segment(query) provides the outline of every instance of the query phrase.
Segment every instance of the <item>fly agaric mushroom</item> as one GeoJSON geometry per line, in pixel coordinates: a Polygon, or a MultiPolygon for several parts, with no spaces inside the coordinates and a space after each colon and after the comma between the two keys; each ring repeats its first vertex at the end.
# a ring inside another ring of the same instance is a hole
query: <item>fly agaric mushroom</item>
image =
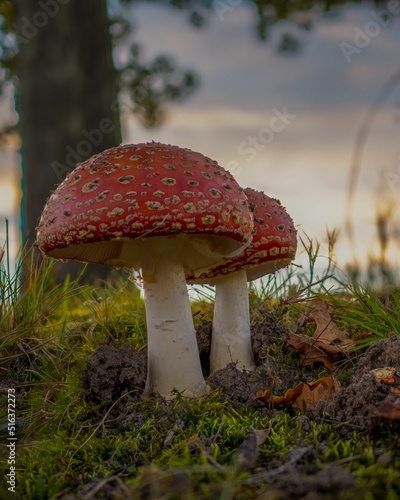
{"type": "Polygon", "coordinates": [[[184,272],[195,275],[241,251],[251,238],[253,227],[252,215],[246,196],[231,175],[214,161],[197,152],[175,146],[153,143],[124,145],[107,150],[78,165],[54,191],[45,206],[37,228],[37,245],[43,253],[56,259],[71,259],[141,270],[145,295],[148,339],[148,370],[146,391],[156,391],[167,398],[175,388],[188,396],[202,396],[207,388],[202,374],[184,272]]]}
{"type": "Polygon", "coordinates": [[[247,282],[254,280],[289,265],[295,256],[297,245],[296,230],[292,220],[279,201],[266,195],[262,192],[247,188],[245,192],[253,211],[255,232],[251,243],[243,252],[226,263],[215,267],[198,277],[187,275],[187,282],[201,284],[207,283],[216,286],[211,347],[210,371],[212,372],[226,367],[230,362],[236,362],[239,369],[253,370],[255,366],[252,350],[250,327],[250,317],[247,282]]]}

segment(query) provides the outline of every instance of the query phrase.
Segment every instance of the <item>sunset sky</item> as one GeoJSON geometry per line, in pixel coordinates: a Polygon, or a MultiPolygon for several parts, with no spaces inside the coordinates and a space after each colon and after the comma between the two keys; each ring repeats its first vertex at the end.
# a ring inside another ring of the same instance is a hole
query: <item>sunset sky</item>
{"type": "MultiPolygon", "coordinates": [[[[343,230],[349,173],[356,134],[369,107],[390,77],[399,71],[400,28],[400,8],[383,27],[378,21],[379,11],[367,3],[342,9],[339,15],[319,20],[312,32],[299,34],[303,44],[302,52],[294,55],[282,55],[275,50],[280,27],[274,30],[269,42],[261,42],[255,35],[256,13],[244,1],[220,19],[216,10],[210,12],[205,26],[200,29],[192,28],[187,19],[187,13],[149,3],[137,4],[126,13],[135,22],[132,38],[142,46],[145,60],[160,54],[172,55],[181,67],[193,69],[200,78],[200,88],[181,103],[168,106],[167,122],[157,129],[145,129],[133,115],[123,115],[123,142],[161,141],[197,150],[215,159],[232,172],[243,187],[251,186],[281,200],[301,232],[323,241],[326,229],[337,227],[342,231],[337,254],[340,266],[353,258],[343,230]],[[357,50],[345,58],[343,43],[352,44],[357,50]]],[[[362,165],[352,211],[357,237],[357,256],[362,259],[371,251],[376,253],[374,219],[378,205],[392,198],[396,199],[400,191],[400,183],[389,185],[385,173],[399,174],[400,168],[400,84],[393,88],[372,125],[362,158],[362,165]]],[[[18,154],[8,152],[0,154],[0,239],[4,239],[4,217],[12,217],[13,225],[17,227],[18,190],[15,186],[15,174],[18,170],[18,154]]],[[[9,105],[5,101],[0,108],[3,117],[8,113],[9,105]]],[[[120,47],[115,58],[124,58],[125,47],[120,47]]]]}

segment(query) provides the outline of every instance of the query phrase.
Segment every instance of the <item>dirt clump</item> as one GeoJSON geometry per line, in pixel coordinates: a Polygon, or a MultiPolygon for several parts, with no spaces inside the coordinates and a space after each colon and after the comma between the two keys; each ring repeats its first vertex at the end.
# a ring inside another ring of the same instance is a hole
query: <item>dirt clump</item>
{"type": "Polygon", "coordinates": [[[142,394],[145,385],[147,366],[146,353],[146,349],[136,350],[127,344],[118,349],[109,345],[104,345],[97,348],[95,352],[91,355],[86,372],[84,385],[86,390],[87,399],[95,403],[105,405],[110,405],[124,394],[130,392],[129,397],[134,399],[138,397],[142,394]]]}
{"type": "MultiPolygon", "coordinates": [[[[196,330],[196,336],[203,374],[212,389],[221,388],[225,396],[235,401],[250,404],[254,404],[254,395],[258,389],[266,387],[273,389],[284,390],[290,387],[292,377],[288,376],[287,352],[283,346],[287,335],[287,330],[272,312],[262,311],[263,320],[252,323],[252,335],[253,349],[256,362],[259,366],[254,372],[239,371],[233,363],[209,376],[210,366],[210,356],[212,333],[212,321],[203,321],[196,330]]],[[[138,351],[127,345],[118,349],[109,345],[102,345],[90,357],[85,379],[85,385],[88,400],[98,404],[110,405],[126,392],[134,391],[130,398],[137,398],[142,394],[146,377],[146,353],[144,349],[138,351]]]]}
{"type": "MultiPolygon", "coordinates": [[[[250,372],[238,370],[235,363],[231,363],[225,368],[210,375],[207,382],[212,389],[222,389],[225,396],[234,401],[250,404],[254,404],[254,396],[258,389],[265,388],[284,391],[291,387],[293,383],[297,383],[298,371],[295,366],[292,370],[288,361],[289,352],[285,344],[288,330],[279,320],[274,313],[265,310],[261,312],[262,320],[253,321],[251,327],[253,353],[257,367],[254,371],[250,372]]],[[[208,355],[205,348],[202,355],[208,355]]],[[[202,345],[206,345],[203,339],[202,345]]],[[[210,324],[208,328],[213,328],[210,324]]]]}
{"type": "Polygon", "coordinates": [[[353,378],[358,378],[374,369],[386,367],[391,367],[395,368],[397,372],[400,372],[400,334],[392,333],[389,337],[378,341],[371,345],[360,358],[353,376],[353,378]]]}
{"type": "Polygon", "coordinates": [[[262,319],[257,321],[253,321],[251,326],[252,336],[252,344],[255,361],[258,366],[256,370],[251,374],[251,383],[254,394],[258,388],[268,389],[277,393],[283,393],[301,382],[302,371],[297,359],[297,354],[286,344],[287,336],[289,331],[287,327],[283,325],[277,316],[272,311],[261,310],[262,319]]]}
{"type": "Polygon", "coordinates": [[[217,371],[210,375],[207,381],[208,385],[214,390],[220,388],[226,397],[235,401],[244,403],[248,403],[251,398],[249,383],[248,378],[248,373],[245,371],[238,370],[235,363],[230,363],[227,367],[217,371]]]}
{"type": "Polygon", "coordinates": [[[354,380],[348,387],[344,388],[336,397],[333,403],[333,410],[334,418],[342,421],[346,421],[358,425],[362,427],[369,426],[373,417],[373,408],[376,407],[384,401],[389,401],[393,402],[397,398],[391,391],[389,384],[383,381],[377,382],[373,374],[368,373],[354,380]]]}
{"type": "Polygon", "coordinates": [[[399,371],[400,363],[398,354],[400,350],[400,335],[392,334],[388,338],[380,340],[369,347],[359,359],[352,376],[350,384],[339,392],[332,401],[319,406],[319,410],[323,408],[336,420],[344,421],[362,428],[372,428],[381,421],[374,414],[374,410],[383,403],[395,403],[400,398],[393,392],[393,388],[397,390],[400,389],[400,379],[393,385],[384,380],[377,380],[375,374],[371,371],[380,368],[392,367],[399,371]]]}
{"type": "Polygon", "coordinates": [[[258,365],[265,363],[268,358],[269,350],[273,347],[285,344],[288,333],[288,329],[280,322],[278,317],[273,312],[265,310],[261,310],[262,320],[253,321],[251,325],[252,345],[255,360],[258,365]]]}

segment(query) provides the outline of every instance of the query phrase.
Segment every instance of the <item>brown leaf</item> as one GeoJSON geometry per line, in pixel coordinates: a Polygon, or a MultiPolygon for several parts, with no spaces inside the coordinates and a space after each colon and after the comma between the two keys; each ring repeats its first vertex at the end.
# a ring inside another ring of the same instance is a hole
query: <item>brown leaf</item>
{"type": "Polygon", "coordinates": [[[302,353],[301,360],[302,365],[306,366],[316,362],[322,362],[329,371],[334,371],[336,368],[333,363],[330,355],[324,349],[325,346],[319,347],[316,341],[311,337],[301,334],[295,334],[288,332],[287,343],[302,353]]]}
{"type": "Polygon", "coordinates": [[[384,401],[378,406],[371,409],[373,415],[378,417],[383,418],[390,420],[400,420],[400,403],[395,404],[387,401],[384,401]]]}
{"type": "Polygon", "coordinates": [[[277,396],[273,395],[271,391],[266,389],[259,389],[255,395],[255,399],[262,401],[266,403],[272,403],[274,406],[285,405],[289,404],[295,401],[296,398],[300,396],[302,389],[303,383],[300,383],[294,388],[286,391],[284,396],[277,396]]]}
{"type": "Polygon", "coordinates": [[[332,377],[324,377],[310,384],[305,383],[301,395],[293,402],[302,409],[304,407],[308,409],[310,408],[320,401],[325,400],[331,400],[334,394],[340,390],[340,382],[332,377]]]}
{"type": "Polygon", "coordinates": [[[270,390],[262,389],[258,390],[254,398],[263,402],[273,404],[274,406],[294,404],[301,408],[310,408],[318,402],[322,400],[332,399],[334,393],[338,392],[340,389],[340,383],[332,377],[325,377],[311,383],[302,382],[293,388],[286,391],[284,396],[274,396],[270,390]]]}
{"type": "Polygon", "coordinates": [[[335,367],[333,363],[334,359],[348,351],[354,344],[346,332],[340,330],[332,320],[326,302],[319,299],[313,300],[314,307],[307,317],[307,321],[314,321],[316,325],[315,331],[312,337],[306,335],[289,333],[287,343],[302,353],[301,363],[306,366],[315,362],[322,362],[328,370],[334,371],[335,367]]]}
{"type": "Polygon", "coordinates": [[[267,438],[269,434],[269,429],[265,429],[259,430],[255,429],[251,429],[251,430],[244,439],[242,443],[238,447],[234,453],[232,459],[237,473],[248,469],[254,466],[256,462],[258,455],[258,451],[259,447],[264,443],[267,438]]]}
{"type": "Polygon", "coordinates": [[[314,307],[309,316],[311,318],[316,322],[316,329],[312,337],[320,342],[328,344],[334,344],[339,350],[339,352],[345,352],[355,344],[350,338],[345,331],[340,330],[333,321],[329,312],[328,306],[326,302],[320,299],[313,299],[314,307]]]}

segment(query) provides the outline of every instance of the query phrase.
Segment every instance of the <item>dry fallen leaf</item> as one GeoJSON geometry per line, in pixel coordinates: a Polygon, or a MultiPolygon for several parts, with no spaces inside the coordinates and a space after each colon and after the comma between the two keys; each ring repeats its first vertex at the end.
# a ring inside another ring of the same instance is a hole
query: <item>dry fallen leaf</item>
{"type": "Polygon", "coordinates": [[[334,394],[340,391],[340,385],[339,381],[331,377],[324,377],[310,384],[305,383],[302,393],[299,398],[296,399],[295,404],[301,408],[305,407],[309,408],[311,407],[320,401],[327,400],[331,400],[334,394]]]}
{"type": "Polygon", "coordinates": [[[301,395],[302,389],[304,383],[299,383],[295,388],[287,390],[284,396],[277,396],[273,395],[271,390],[265,389],[259,389],[255,395],[255,399],[259,400],[266,403],[271,403],[275,406],[283,405],[287,405],[292,403],[301,395]]]}
{"type": "Polygon", "coordinates": [[[254,466],[257,460],[259,447],[264,443],[268,436],[270,431],[269,429],[262,429],[260,430],[254,429],[250,431],[236,450],[232,458],[236,472],[240,472],[248,469],[254,466]]]}
{"type": "Polygon", "coordinates": [[[334,344],[340,348],[346,350],[354,344],[345,331],[340,330],[333,321],[329,312],[328,306],[326,302],[320,299],[313,300],[314,307],[309,316],[311,318],[316,322],[316,329],[312,337],[317,339],[321,342],[325,342],[327,344],[334,344]]]}
{"type": "Polygon", "coordinates": [[[331,357],[324,349],[319,347],[317,343],[313,338],[306,335],[300,334],[294,334],[289,331],[287,339],[287,343],[293,347],[298,351],[302,353],[301,360],[302,365],[306,366],[316,362],[320,362],[324,364],[326,368],[330,371],[334,371],[336,368],[331,357]]]}
{"type": "Polygon", "coordinates": [[[255,399],[278,406],[281,405],[295,404],[299,407],[308,409],[320,401],[332,399],[333,395],[340,390],[340,383],[332,377],[325,377],[311,383],[302,382],[293,388],[286,391],[284,396],[274,396],[270,390],[262,389],[258,390],[255,396],[255,399]]]}
{"type": "Polygon", "coordinates": [[[316,298],[313,302],[314,307],[307,317],[307,321],[314,321],[316,325],[315,331],[312,337],[306,335],[289,333],[287,343],[303,354],[302,355],[301,361],[304,366],[309,365],[315,362],[322,362],[328,370],[335,371],[334,361],[337,357],[347,352],[354,344],[346,332],[339,329],[332,319],[329,312],[327,304],[322,300],[316,298]]]}

